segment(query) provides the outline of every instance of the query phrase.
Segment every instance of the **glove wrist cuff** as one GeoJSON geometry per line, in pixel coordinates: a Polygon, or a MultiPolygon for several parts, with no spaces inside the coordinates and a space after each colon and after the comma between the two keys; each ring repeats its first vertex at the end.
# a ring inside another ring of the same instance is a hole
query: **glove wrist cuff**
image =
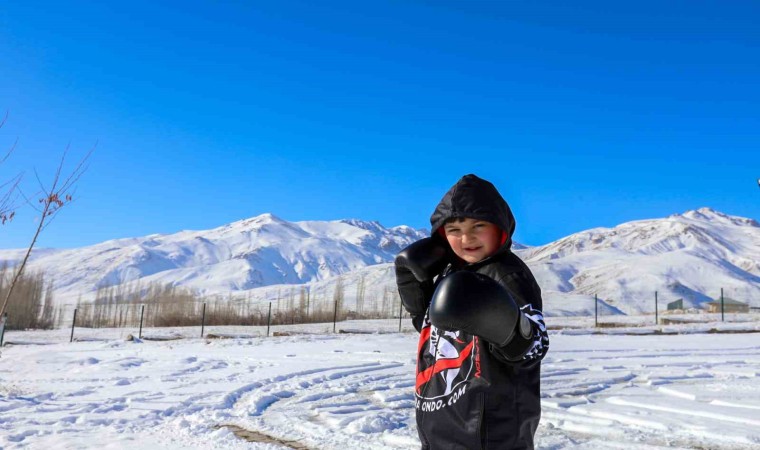
{"type": "Polygon", "coordinates": [[[511,361],[519,361],[528,351],[531,347],[533,340],[533,329],[530,321],[522,312],[520,315],[520,319],[511,337],[506,344],[500,347],[501,352],[511,361]]]}

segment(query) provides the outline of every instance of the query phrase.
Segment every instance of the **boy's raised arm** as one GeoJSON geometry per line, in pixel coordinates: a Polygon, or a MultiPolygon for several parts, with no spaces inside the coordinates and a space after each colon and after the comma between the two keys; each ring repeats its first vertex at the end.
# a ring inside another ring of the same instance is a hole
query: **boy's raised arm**
{"type": "Polygon", "coordinates": [[[395,266],[396,282],[402,302],[406,310],[411,314],[413,323],[416,329],[420,331],[422,322],[433,293],[433,278],[440,273],[447,264],[447,248],[438,239],[430,238],[424,238],[413,243],[401,251],[395,259],[395,266]]]}

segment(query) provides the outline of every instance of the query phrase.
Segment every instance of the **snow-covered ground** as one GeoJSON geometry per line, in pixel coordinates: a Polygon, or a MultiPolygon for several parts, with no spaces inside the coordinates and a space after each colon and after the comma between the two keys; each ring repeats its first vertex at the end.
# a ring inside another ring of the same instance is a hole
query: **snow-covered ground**
{"type": "MultiPolygon", "coordinates": [[[[69,330],[6,333],[6,342],[26,342],[4,347],[0,359],[0,448],[197,449],[287,448],[330,449],[418,449],[413,404],[416,332],[397,333],[398,321],[338,323],[340,330],[387,330],[372,334],[332,334],[332,323],[298,328],[311,333],[273,337],[261,336],[265,329],[212,327],[204,331],[238,336],[230,339],[201,339],[199,328],[179,330],[190,338],[168,341],[126,341],[126,335],[136,330],[75,330],[83,341],[68,343],[69,330]],[[233,430],[250,438],[286,444],[250,442],[234,436],[233,430]]],[[[760,448],[760,326],[757,321],[640,327],[592,329],[578,319],[551,333],[551,348],[542,366],[543,416],[536,440],[540,449],[656,449],[660,448],[737,449],[760,448]]],[[[168,336],[178,330],[144,330],[143,337],[168,336]]]]}

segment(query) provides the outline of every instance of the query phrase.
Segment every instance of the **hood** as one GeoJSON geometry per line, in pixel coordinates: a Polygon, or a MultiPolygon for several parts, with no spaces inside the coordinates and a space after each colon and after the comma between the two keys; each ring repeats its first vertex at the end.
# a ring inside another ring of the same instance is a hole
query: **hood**
{"type": "Polygon", "coordinates": [[[500,250],[510,249],[516,224],[510,208],[493,184],[472,174],[468,174],[461,178],[443,197],[435,209],[430,219],[432,236],[438,236],[438,230],[448,219],[464,217],[487,221],[496,225],[504,231],[506,235],[505,243],[500,250]]]}

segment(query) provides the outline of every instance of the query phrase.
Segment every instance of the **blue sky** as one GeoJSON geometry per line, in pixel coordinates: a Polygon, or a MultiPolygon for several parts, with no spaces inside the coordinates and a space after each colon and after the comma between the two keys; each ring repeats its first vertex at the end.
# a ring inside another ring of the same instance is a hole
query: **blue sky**
{"type": "MultiPolygon", "coordinates": [[[[77,247],[115,238],[211,228],[268,211],[290,221],[352,218],[423,227],[441,196],[462,175],[473,172],[495,183],[516,213],[516,241],[536,246],[588,228],[668,215],[707,206],[735,215],[760,219],[760,57],[760,5],[756,2],[533,2],[389,1],[383,2],[211,1],[43,2],[31,0],[0,5],[0,111],[10,114],[0,133],[0,150],[19,140],[15,152],[0,169],[0,182],[23,170],[25,192],[34,192],[35,171],[48,180],[63,150],[70,145],[69,168],[94,145],[98,144],[75,194],[76,201],[64,209],[42,236],[41,247],[77,247]]],[[[13,222],[0,228],[0,248],[23,247],[32,235],[36,215],[24,207],[13,222]]]]}

